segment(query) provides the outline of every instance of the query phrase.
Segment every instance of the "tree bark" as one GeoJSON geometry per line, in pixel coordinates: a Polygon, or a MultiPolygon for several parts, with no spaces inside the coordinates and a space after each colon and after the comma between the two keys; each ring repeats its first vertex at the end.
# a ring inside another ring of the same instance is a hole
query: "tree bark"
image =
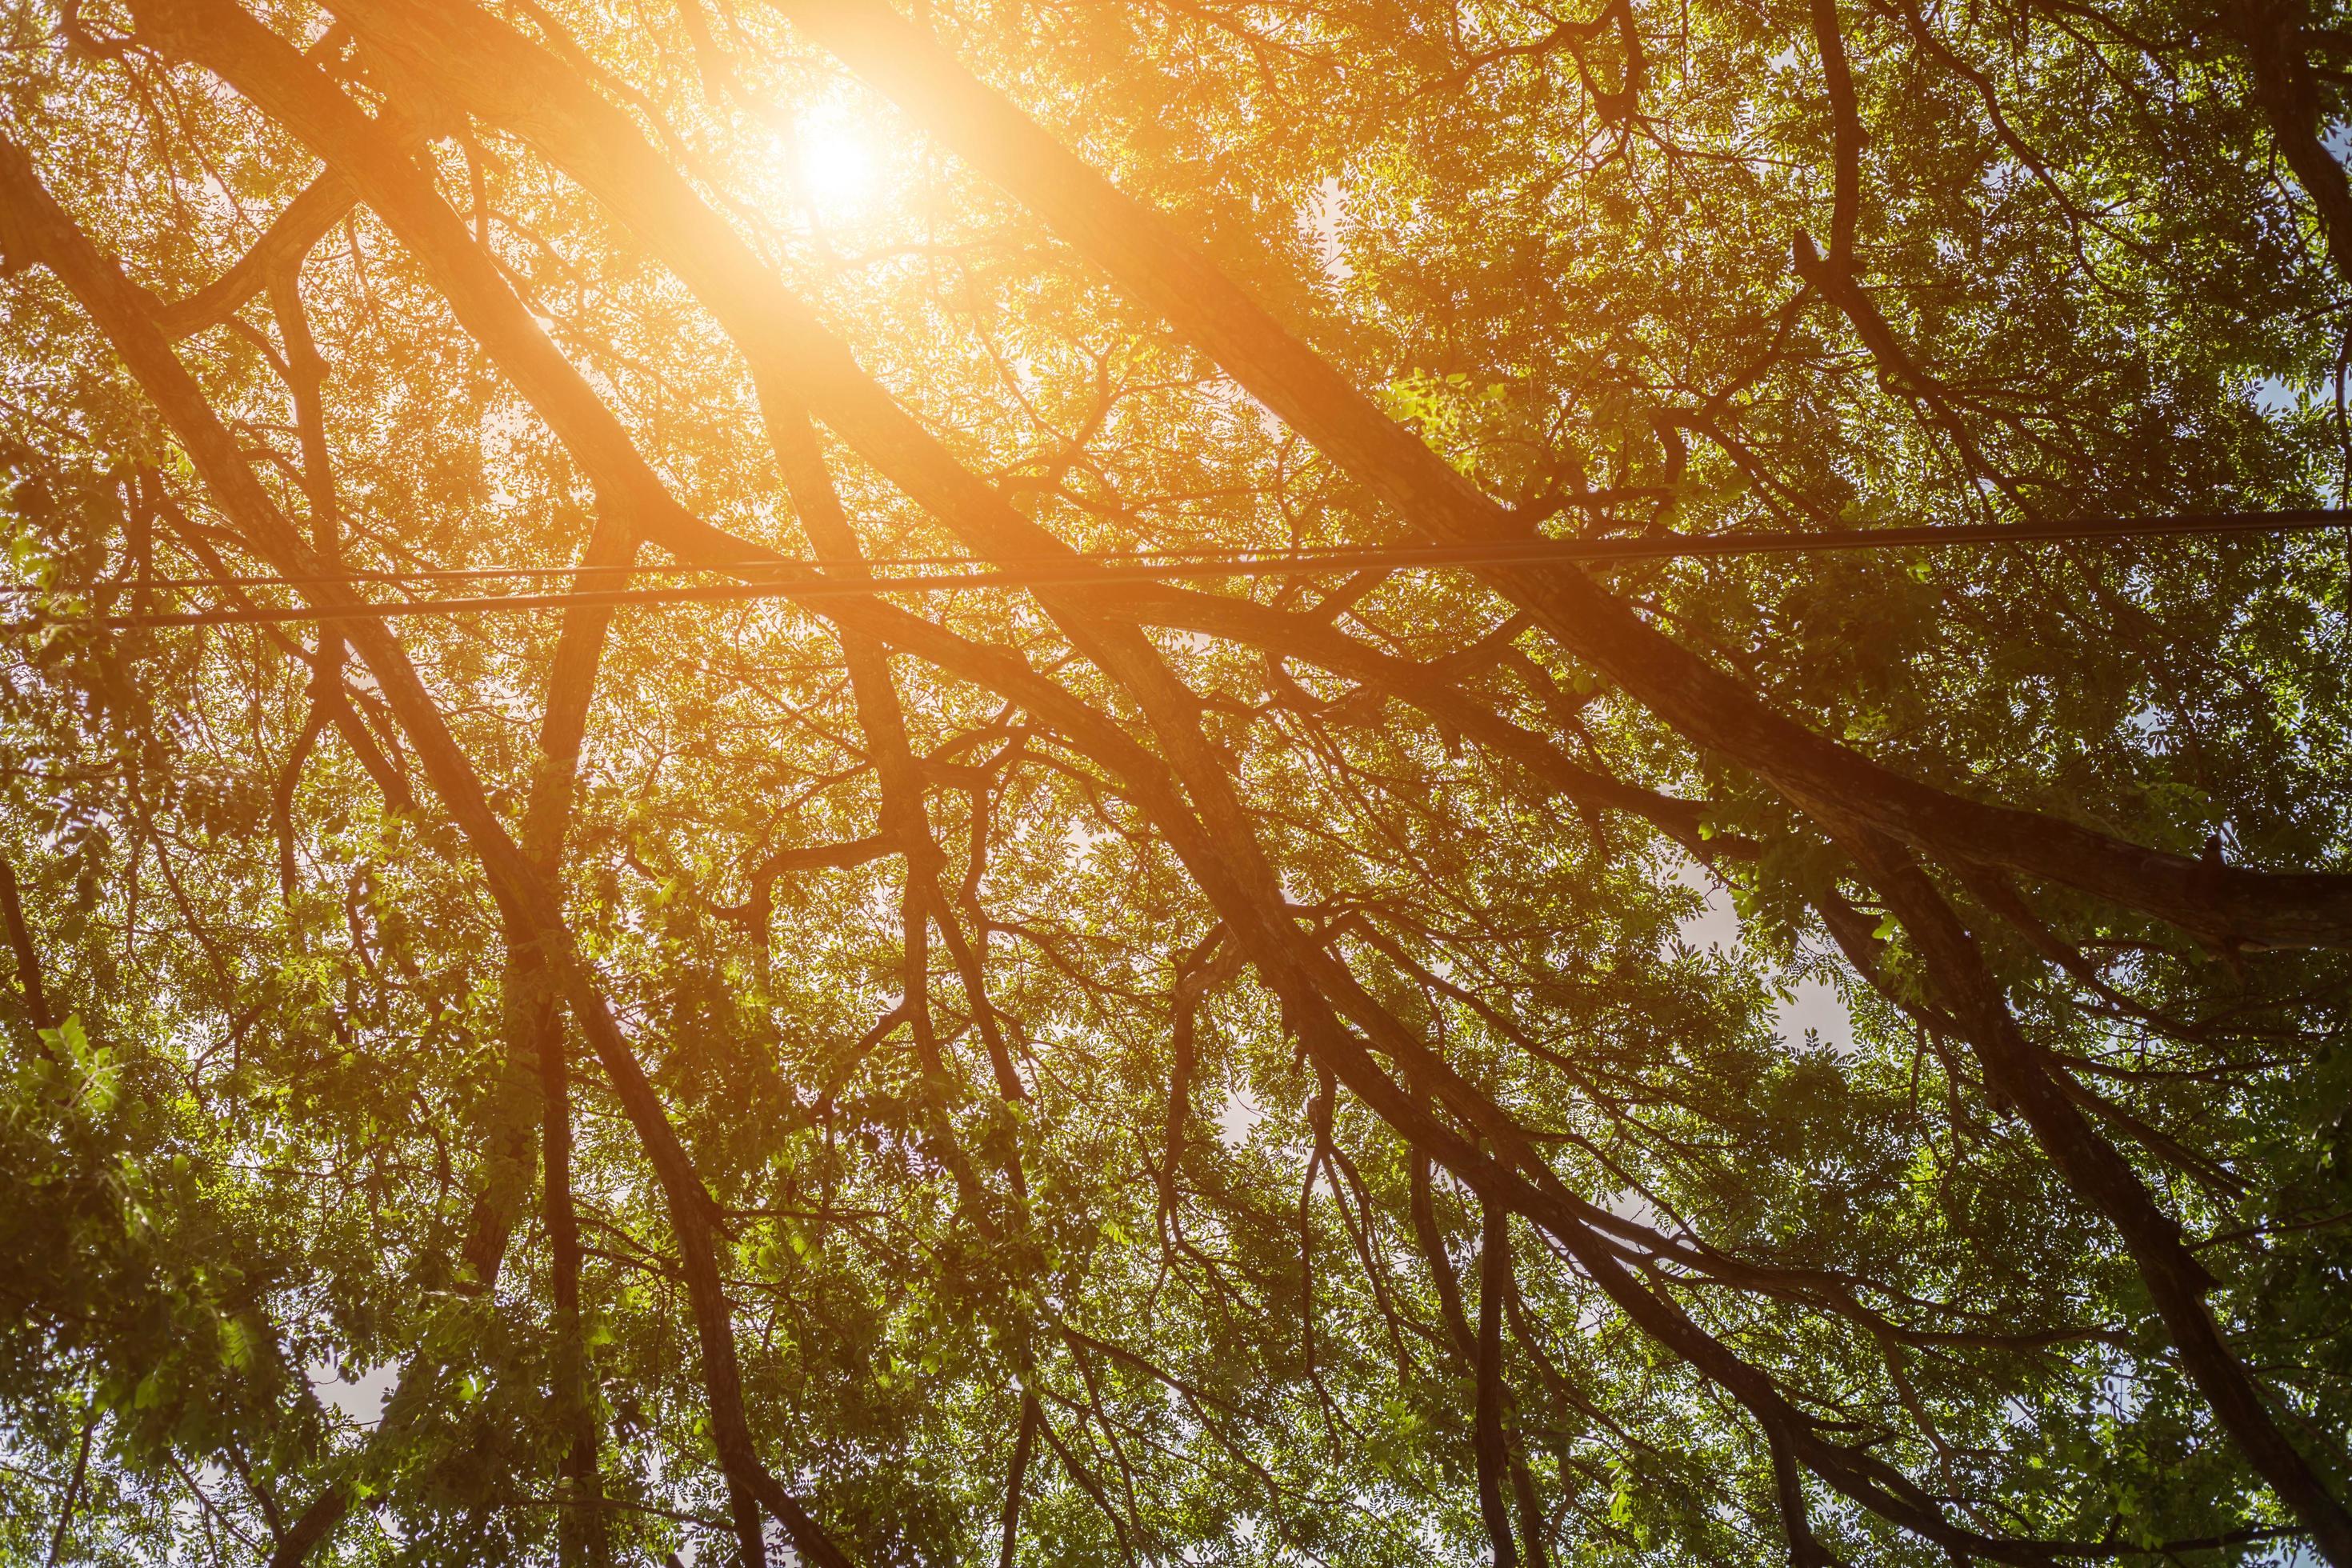
{"type": "Polygon", "coordinates": [[[2301,34],[2310,16],[2303,0],[2228,0],[2217,9],[2234,32],[2246,59],[2253,102],[2265,120],[2278,151],[2314,205],[2326,251],[2341,281],[2352,285],[2352,180],[2325,142],[2328,114],[2301,34]]]}
{"type": "Polygon", "coordinates": [[[1517,1560],[1506,1488],[1508,1457],[1505,1428],[1502,1331],[1503,1303],[1511,1276],[1509,1210],[1501,1204],[1484,1205],[1479,1312],[1476,1344],[1474,1439],[1481,1510],[1492,1545],[1495,1568],[1517,1568],[1517,1560]]]}
{"type": "Polygon", "coordinates": [[[0,855],[0,920],[4,920],[28,1016],[37,1032],[37,1045],[46,1053],[47,1045],[38,1041],[37,1035],[56,1028],[56,1020],[50,1010],[38,952],[23,910],[18,882],[11,859],[0,855]]]}
{"type": "Polygon", "coordinates": [[[1026,1474],[1032,1455],[1040,1410],[1034,1394],[1023,1389],[1015,1443],[1008,1471],[1005,1501],[1002,1515],[999,1568],[1013,1568],[1026,1474]]]}

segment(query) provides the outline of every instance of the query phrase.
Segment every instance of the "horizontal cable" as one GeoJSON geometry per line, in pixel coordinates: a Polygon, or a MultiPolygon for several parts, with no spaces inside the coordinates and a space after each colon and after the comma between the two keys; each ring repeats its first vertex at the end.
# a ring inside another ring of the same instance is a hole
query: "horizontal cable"
{"type": "MultiPolygon", "coordinates": [[[[772,554],[730,561],[476,566],[451,568],[354,568],[304,575],[263,574],[114,581],[75,586],[73,592],[119,594],[138,590],[227,589],[421,583],[529,578],[608,578],[712,573],[733,574],[773,570],[782,565],[818,569],[826,563],[815,559],[772,554]]],[[[1196,550],[1175,549],[1073,552],[1052,556],[999,558],[997,564],[1013,566],[1058,564],[1073,560],[1145,563],[1153,560],[1237,559],[1250,553],[1234,547],[1206,547],[1196,550]]],[[[863,557],[866,565],[887,567],[949,567],[984,564],[965,554],[863,557]]],[[[66,591],[33,583],[0,583],[0,595],[35,595],[66,591]]],[[[1312,558],[1313,552],[1258,552],[1312,558]]]]}
{"type": "MultiPolygon", "coordinates": [[[[1343,546],[1305,551],[1168,552],[1181,558],[1153,561],[1147,552],[1078,553],[954,571],[850,576],[822,571],[818,562],[782,557],[726,563],[680,563],[623,568],[545,567],[467,568],[410,574],[363,572],[301,576],[193,579],[106,584],[89,591],[112,595],[144,588],[342,587],[371,582],[548,575],[580,577],[608,573],[728,573],[750,578],[740,582],[298,606],[249,606],[98,617],[41,616],[10,628],[71,623],[114,629],[367,619],[787,598],[801,599],[982,589],[1111,588],[1171,581],[1268,577],[1363,569],[1435,570],[1553,566],[1644,560],[1728,557],[2032,542],[2097,542],[2137,538],[2313,531],[2352,527],[2352,510],[2305,510],[1981,524],[1935,525],[1816,532],[1739,532],[1590,540],[1537,539],[1463,544],[1343,546]]],[[[887,567],[969,558],[907,557],[872,562],[887,567]]],[[[41,592],[40,584],[0,584],[0,592],[41,592]]]]}

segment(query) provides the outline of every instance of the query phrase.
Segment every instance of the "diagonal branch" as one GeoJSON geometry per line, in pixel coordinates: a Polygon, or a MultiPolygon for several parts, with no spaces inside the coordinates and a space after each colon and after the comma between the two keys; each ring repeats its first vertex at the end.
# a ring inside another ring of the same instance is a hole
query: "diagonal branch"
{"type": "MultiPolygon", "coordinates": [[[[1788,718],[1742,684],[1668,638],[1581,573],[1494,569],[1485,579],[1574,655],[1593,665],[1694,742],[1739,762],[1799,802],[1866,822],[1916,848],[2070,885],[2219,940],[2330,947],[2352,945],[2352,876],[2201,870],[2195,860],[2132,844],[2050,816],[1969,800],[1900,774],[1788,718]]],[[[1256,304],[1193,243],[1076,158],[878,0],[785,0],[783,12],[1049,223],[1084,254],[1207,352],[1250,393],[1417,527],[1444,541],[1468,542],[1518,536],[1524,527],[1256,304]]],[[[414,17],[440,11],[444,0],[366,0],[414,17]]]]}

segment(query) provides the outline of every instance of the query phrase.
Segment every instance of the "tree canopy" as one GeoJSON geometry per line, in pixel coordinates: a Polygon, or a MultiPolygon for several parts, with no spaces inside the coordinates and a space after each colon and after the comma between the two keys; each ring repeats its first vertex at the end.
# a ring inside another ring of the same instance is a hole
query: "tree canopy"
{"type": "Polygon", "coordinates": [[[2274,528],[2092,538],[2092,520],[2317,512],[2352,500],[2352,186],[2342,165],[2352,14],[2305,0],[19,0],[0,21],[0,445],[10,574],[0,595],[0,1558],[22,1563],[2352,1563],[2352,532],[2274,528]],[[1896,545],[1869,531],[1993,523],[2054,538],[1896,545]],[[1675,550],[1722,534],[1815,536],[1813,549],[1675,550]]]}

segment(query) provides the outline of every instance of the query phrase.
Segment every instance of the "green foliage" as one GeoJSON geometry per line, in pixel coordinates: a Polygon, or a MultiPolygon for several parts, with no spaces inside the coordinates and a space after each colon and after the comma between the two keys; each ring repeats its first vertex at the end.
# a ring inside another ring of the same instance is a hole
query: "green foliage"
{"type": "MultiPolygon", "coordinates": [[[[902,650],[890,658],[937,867],[907,858],[842,637],[816,614],[775,600],[629,609],[614,617],[557,878],[582,964],[607,996],[716,1212],[745,1402],[762,1458],[861,1563],[995,1561],[1027,1392],[1021,1563],[1465,1563],[1486,1560],[1472,1412],[1435,1262],[1475,1322],[1480,1205],[1442,1173],[1413,1219],[1414,1151],[1388,1117],[1337,1089],[1131,781],[1045,718],[902,650]]],[[[121,628],[125,610],[278,599],[230,520],[58,278],[26,267],[0,280],[0,847],[21,887],[0,1079],[0,1562],[265,1562],[308,1507],[341,1489],[316,1563],[554,1562],[578,1481],[565,1469],[584,1366],[599,1511],[616,1562],[735,1549],[677,1218],[604,1066],[566,1025],[572,1201],[583,1249],[572,1310],[543,1209],[539,994],[470,844],[394,718],[382,684],[318,626],[121,628]]],[[[1810,7],[1636,0],[1581,26],[1522,6],[929,5],[916,13],[971,67],[1207,252],[1466,479],[1563,535],[1862,527],[2318,504],[2350,475],[2342,282],[2236,54],[2199,8],[2150,1],[1839,8],[1864,133],[1854,277],[1932,386],[1804,286],[1790,258],[1800,230],[1826,243],[1837,149],[1810,7]]],[[[1817,819],[1686,739],[1464,573],[1196,585],[1349,636],[1581,766],[1696,806],[1692,835],[1572,799],[1453,718],[1241,635],[1149,627],[1202,723],[1303,942],[1537,1142],[1561,1189],[1612,1216],[1646,1279],[1824,1425],[1987,1533],[2285,1563],[2294,1521],[2222,1434],[2164,1333],[2134,1260],[1944,1027],[1923,951],[1817,819]]],[[[2347,566],[2340,540],[2246,536],[1625,563],[1595,574],[1652,623],[1821,732],[1908,777],[2232,865],[2343,872],[2352,863],[2347,566]]],[[[1083,551],[1366,543],[1404,535],[1362,487],[764,6],[551,7],[767,265],[960,459],[1055,536],[1083,551]],[[812,198],[820,127],[846,118],[873,188],[844,207],[812,198]]],[[[1950,896],[2022,1028],[2105,1104],[2103,1128],[2221,1279],[2211,1298],[2232,1347],[2346,1496],[2352,1438],[2347,986],[2326,952],[2218,952],[2152,919],[2053,884],[2018,893],[2030,926],[1943,864],[1950,896]]],[[[321,236],[300,268],[343,552],[352,567],[558,572],[579,559],[599,494],[442,296],[443,280],[364,206],[321,236]]],[[[1770,1453],[1751,1419],[1525,1221],[1503,1341],[1511,1452],[1552,1561],[1591,1566],[1777,1562],[1788,1555],[1770,1453]]],[[[759,391],[708,311],[531,144],[462,116],[431,123],[442,190],[509,281],[698,517],[797,556],[759,391]]],[[[163,301],[226,270],[318,172],[281,126],[97,5],[12,7],[0,53],[7,136],[131,277],[163,301]]],[[[557,616],[422,617],[396,624],[510,833],[526,824],[557,616]]],[[[321,519],[266,294],[177,349],[273,500],[307,527],[321,519]]],[[[938,594],[919,610],[1159,745],[1152,715],[1076,637],[1022,594],[938,594]]],[[[824,436],[855,531],[873,557],[961,553],[939,521],[824,436]]],[[[1812,1529],[1843,1561],[1947,1561],[1916,1535],[1807,1482],[1812,1529]]],[[[373,109],[430,91],[329,29],[329,13],[269,5],[373,109]]],[[[2332,8],[2309,17],[2314,57],[2341,62],[2332,8]]]]}

